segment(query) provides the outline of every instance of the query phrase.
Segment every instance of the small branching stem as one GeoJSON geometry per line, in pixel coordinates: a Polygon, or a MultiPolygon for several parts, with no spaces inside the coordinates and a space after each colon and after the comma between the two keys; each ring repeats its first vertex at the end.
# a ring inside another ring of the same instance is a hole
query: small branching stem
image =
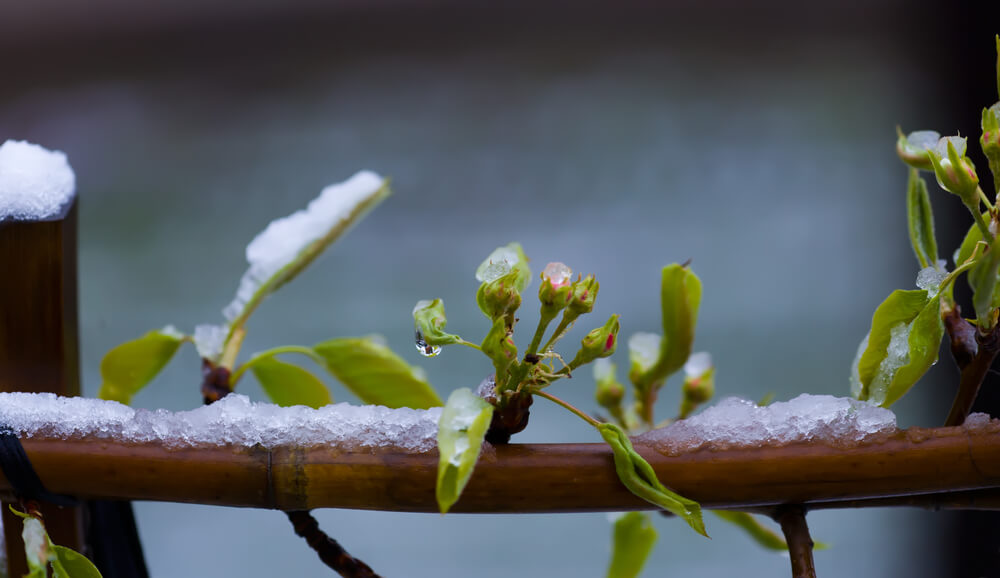
{"type": "Polygon", "coordinates": [[[817,578],[813,556],[813,544],[805,517],[805,509],[799,505],[777,507],[773,515],[774,520],[780,525],[788,545],[793,578],[817,578]]]}
{"type": "Polygon", "coordinates": [[[345,578],[379,578],[377,574],[365,563],[353,557],[335,540],[324,533],[319,527],[318,523],[309,511],[290,511],[286,513],[293,526],[295,533],[306,540],[310,547],[316,551],[320,559],[329,567],[345,578]]]}

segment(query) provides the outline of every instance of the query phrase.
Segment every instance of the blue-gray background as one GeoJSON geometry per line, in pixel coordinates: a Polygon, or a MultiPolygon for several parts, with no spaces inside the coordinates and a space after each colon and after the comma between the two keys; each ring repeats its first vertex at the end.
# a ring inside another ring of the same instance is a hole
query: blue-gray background
{"type": "MultiPolygon", "coordinates": [[[[451,330],[475,340],[487,329],[473,299],[475,267],[495,246],[520,240],[537,271],[554,259],[599,278],[602,290],[594,315],[581,323],[568,342],[620,312],[624,335],[657,329],[659,267],[690,258],[705,287],[697,344],[717,361],[719,395],[789,398],[801,392],[846,395],[848,367],[877,303],[896,287],[911,287],[917,268],[906,241],[903,195],[906,171],[894,156],[894,125],[954,131],[958,113],[931,108],[951,101],[932,51],[918,48],[902,1],[843,8],[842,14],[814,13],[780,1],[750,10],[723,1],[664,9],[636,4],[612,13],[594,6],[546,8],[390,3],[376,9],[353,3],[321,8],[310,2],[195,5],[191,2],[141,7],[109,0],[94,3],[92,18],[64,1],[48,14],[1,0],[5,79],[0,86],[0,138],[25,139],[65,151],[77,173],[80,202],[81,351],[85,394],[96,395],[100,358],[113,345],[170,322],[189,332],[197,323],[218,322],[244,268],[243,247],[269,220],[300,208],[326,185],[366,167],[392,177],[395,194],[295,282],[268,301],[252,319],[244,351],[378,332],[409,361],[424,368],[440,391],[477,384],[490,369],[472,350],[446,350],[439,359],[422,359],[412,347],[410,310],[417,299],[444,297],[451,330]]],[[[425,515],[330,510],[317,512],[324,529],[385,576],[601,576],[607,563],[610,529],[605,514],[507,516],[425,515]]],[[[153,576],[315,575],[326,572],[278,512],[139,502],[135,509],[153,576]]],[[[949,558],[938,537],[949,527],[947,514],[883,510],[818,512],[809,517],[814,537],[833,546],[816,555],[821,576],[940,576],[949,558]]],[[[709,517],[710,542],[672,521],[657,520],[661,538],[646,575],[771,576],[787,572],[787,559],[761,551],[738,532],[709,517]]],[[[200,403],[198,358],[189,348],[135,402],[135,406],[189,409],[200,403]]],[[[941,387],[921,386],[896,406],[902,424],[935,425],[947,411],[951,367],[936,368],[941,387]]],[[[540,402],[521,441],[597,441],[578,418],[540,402]]],[[[555,392],[591,410],[592,382],[585,372],[555,392]]],[[[529,305],[521,315],[521,344],[529,338],[538,312],[529,305]]],[[[673,415],[675,382],[662,393],[660,416],[673,415]]],[[[953,217],[943,193],[935,196],[941,221],[953,217]]],[[[250,377],[238,391],[264,399],[250,377]]],[[[337,401],[352,398],[334,384],[337,401]]],[[[988,36],[975,49],[991,50],[988,36]]]]}

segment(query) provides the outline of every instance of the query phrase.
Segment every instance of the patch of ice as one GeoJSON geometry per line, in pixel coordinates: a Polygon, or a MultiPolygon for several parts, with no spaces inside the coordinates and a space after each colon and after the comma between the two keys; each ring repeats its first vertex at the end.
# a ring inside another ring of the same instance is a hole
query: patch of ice
{"type": "Polygon", "coordinates": [[[59,151],[51,151],[41,146],[24,141],[7,140],[0,147],[0,222],[6,219],[19,220],[43,220],[57,217],[72,200],[75,195],[75,175],[67,160],[66,155],[59,151]]]}
{"type": "Polygon", "coordinates": [[[572,272],[571,268],[560,262],[550,262],[543,270],[541,274],[541,278],[549,283],[555,289],[568,285],[571,280],[572,272]]]}
{"type": "Polygon", "coordinates": [[[880,364],[879,368],[869,386],[869,393],[868,400],[875,404],[880,404],[884,401],[890,385],[897,371],[910,362],[909,346],[909,338],[912,327],[910,323],[900,322],[890,328],[890,341],[887,348],[887,354],[880,364]]]}
{"type": "Polygon", "coordinates": [[[232,321],[238,317],[259,288],[284,267],[290,263],[309,245],[325,236],[331,229],[349,222],[361,206],[369,203],[385,191],[385,179],[371,171],[360,171],[344,182],[329,185],[304,209],[282,218],[273,221],[249,243],[246,249],[246,257],[250,266],[241,279],[235,299],[222,311],[227,320],[232,321]]]}
{"type": "Polygon", "coordinates": [[[506,274],[518,263],[520,259],[517,251],[507,246],[496,248],[477,269],[475,276],[476,280],[482,283],[492,282],[506,274]]]}
{"type": "Polygon", "coordinates": [[[666,427],[652,430],[638,437],[636,441],[653,446],[663,453],[678,454],[704,448],[713,450],[765,446],[777,446],[800,442],[819,442],[836,446],[849,445],[878,438],[896,431],[896,416],[889,410],[850,398],[804,394],[786,402],[778,402],[762,407],[751,401],[730,397],[692,417],[678,421],[666,427]]]}
{"type": "Polygon", "coordinates": [[[229,330],[223,326],[207,324],[202,324],[195,327],[193,338],[197,351],[202,358],[217,361],[222,352],[225,340],[229,330]]]}
{"type": "Polygon", "coordinates": [[[906,138],[909,144],[915,147],[919,150],[926,149],[934,149],[938,143],[940,136],[939,132],[927,130],[915,131],[908,134],[906,138]]]}
{"type": "Polygon", "coordinates": [[[936,293],[942,281],[947,277],[948,273],[946,269],[944,260],[938,260],[937,266],[929,266],[920,270],[916,278],[916,286],[920,289],[926,290],[930,293],[936,293]]]}
{"type": "Polygon", "coordinates": [[[80,438],[112,440],[130,443],[157,443],[171,449],[205,446],[229,445],[249,447],[258,445],[268,448],[283,446],[304,447],[322,445],[346,450],[387,448],[408,451],[428,451],[435,448],[441,408],[425,410],[393,409],[381,406],[357,406],[341,403],[316,409],[303,406],[281,407],[271,404],[251,402],[245,395],[230,394],[218,402],[189,411],[176,412],[136,409],[114,402],[95,399],[59,397],[48,393],[0,393],[0,422],[6,423],[18,434],[25,437],[80,438]]]}

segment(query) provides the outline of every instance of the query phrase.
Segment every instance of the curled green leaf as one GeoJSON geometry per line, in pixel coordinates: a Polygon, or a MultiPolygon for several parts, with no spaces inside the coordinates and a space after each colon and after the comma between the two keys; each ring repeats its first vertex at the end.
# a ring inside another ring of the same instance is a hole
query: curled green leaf
{"type": "Polygon", "coordinates": [[[707,537],[700,505],[696,502],[683,497],[665,487],[657,478],[651,465],[635,451],[626,433],[617,425],[603,422],[596,427],[612,450],[616,472],[623,484],[635,495],[682,518],[697,532],[707,537]]]}
{"type": "Polygon", "coordinates": [[[326,369],[365,403],[382,405],[393,408],[404,407],[419,409],[441,406],[442,402],[435,391],[417,371],[375,338],[337,338],[315,345],[312,350],[321,358],[326,369]]]}
{"type": "Polygon", "coordinates": [[[101,399],[117,401],[127,405],[133,396],[149,383],[171,359],[179,347],[188,338],[169,325],[165,329],[151,331],[137,339],[123,343],[109,351],[102,360],[100,368],[102,384],[98,394],[101,399]]]}
{"type": "Polygon", "coordinates": [[[320,379],[302,367],[281,361],[273,356],[266,355],[249,359],[247,364],[266,394],[274,404],[285,407],[300,405],[317,408],[327,405],[333,401],[328,388],[320,379]]]}
{"type": "Polygon", "coordinates": [[[658,535],[649,515],[643,512],[627,512],[614,521],[612,556],[606,578],[634,578],[639,576],[656,542],[658,535]]]}
{"type": "Polygon", "coordinates": [[[462,339],[457,335],[447,333],[443,330],[447,324],[443,300],[439,299],[418,301],[412,312],[414,318],[416,337],[418,349],[422,349],[421,354],[428,355],[429,351],[425,348],[461,343],[462,339]]]}
{"type": "Polygon", "coordinates": [[[994,239],[983,257],[983,261],[975,268],[975,276],[970,272],[970,281],[973,285],[973,303],[977,318],[977,325],[981,331],[986,332],[992,329],[996,322],[996,308],[1000,303],[1000,284],[998,284],[998,272],[1000,272],[1000,239],[994,239]]]}
{"type": "Polygon", "coordinates": [[[439,452],[439,459],[436,489],[436,497],[441,513],[446,513],[458,499],[469,480],[479,456],[484,438],[489,426],[493,413],[493,406],[476,395],[469,388],[461,388],[452,392],[441,414],[437,439],[439,452]]]}
{"type": "Polygon", "coordinates": [[[645,371],[637,370],[638,365],[634,363],[630,377],[638,389],[644,392],[661,386],[668,377],[682,368],[692,351],[702,291],[700,279],[685,265],[672,264],[663,268],[661,282],[661,307],[663,334],[659,343],[660,347],[656,361],[645,371]]]}
{"type": "Polygon", "coordinates": [[[23,513],[8,505],[11,512],[23,520],[22,540],[25,546],[25,556],[30,571],[26,578],[47,578],[50,566],[53,578],[101,578],[101,574],[90,560],[72,549],[54,544],[48,534],[41,519],[30,514],[23,513]]]}
{"type": "Polygon", "coordinates": [[[915,168],[911,168],[908,181],[907,202],[908,228],[912,247],[921,267],[937,266],[938,253],[935,235],[932,209],[925,180],[919,176],[919,171],[915,168]]]}

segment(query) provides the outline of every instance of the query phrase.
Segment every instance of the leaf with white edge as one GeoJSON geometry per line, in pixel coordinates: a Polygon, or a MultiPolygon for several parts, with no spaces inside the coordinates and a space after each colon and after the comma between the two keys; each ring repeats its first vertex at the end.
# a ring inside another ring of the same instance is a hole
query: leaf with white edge
{"type": "Polygon", "coordinates": [[[101,578],[101,574],[89,559],[69,548],[54,544],[48,535],[43,523],[39,518],[19,511],[9,506],[10,511],[23,520],[22,540],[25,546],[25,553],[30,573],[25,578],[46,578],[48,574],[48,568],[51,564],[54,578],[101,578]]]}
{"type": "Polygon", "coordinates": [[[150,382],[172,358],[180,346],[187,338],[170,325],[160,330],[150,331],[140,338],[120,344],[105,355],[101,363],[100,370],[102,378],[102,384],[98,395],[101,399],[117,401],[127,405],[133,396],[150,382]]]}
{"type": "Polygon", "coordinates": [[[778,551],[788,551],[787,543],[784,538],[765,526],[754,516],[745,512],[732,511],[726,510],[712,510],[719,518],[744,530],[747,534],[750,537],[761,546],[766,549],[778,551]]]}
{"type": "Polygon", "coordinates": [[[620,516],[614,523],[612,556],[606,578],[634,578],[640,575],[643,567],[656,542],[658,535],[649,515],[643,512],[629,512],[620,516]]]}
{"type": "Polygon", "coordinates": [[[312,349],[322,358],[325,368],[364,403],[382,405],[392,408],[407,407],[415,409],[424,409],[444,405],[435,391],[418,372],[378,340],[370,338],[337,338],[315,345],[312,349]]]}
{"type": "Polygon", "coordinates": [[[707,537],[700,505],[696,502],[683,497],[665,487],[657,478],[651,465],[635,451],[626,433],[617,425],[610,423],[602,423],[596,427],[612,450],[616,472],[623,485],[637,496],[684,519],[695,531],[707,537]]]}
{"type": "Polygon", "coordinates": [[[285,407],[301,405],[318,409],[333,402],[328,388],[321,380],[307,370],[299,366],[281,361],[272,356],[263,356],[258,358],[251,358],[247,363],[262,388],[273,403],[285,407]]]}
{"type": "Polygon", "coordinates": [[[52,549],[56,556],[52,562],[54,578],[101,578],[101,574],[93,563],[83,555],[69,548],[53,544],[52,549]]]}
{"type": "MultiPolygon", "coordinates": [[[[858,372],[861,389],[858,399],[865,400],[870,396],[870,387],[883,362],[887,359],[893,330],[897,330],[897,343],[901,325],[907,325],[914,320],[928,302],[928,295],[926,290],[895,290],[879,306],[873,315],[871,328],[865,350],[858,360],[858,372]]],[[[893,360],[892,364],[899,366],[898,360],[893,360]]]]}
{"type": "Polygon", "coordinates": [[[909,178],[907,196],[907,209],[909,234],[913,250],[922,268],[937,265],[938,252],[934,228],[932,208],[929,197],[925,180],[919,176],[919,171],[915,168],[911,168],[909,178]]]}
{"type": "Polygon", "coordinates": [[[258,234],[246,248],[246,257],[250,266],[241,279],[236,296],[223,312],[231,328],[238,328],[263,299],[299,274],[331,244],[390,194],[388,180],[370,171],[361,171],[342,183],[329,185],[304,209],[270,223],[265,230],[258,234]]]}
{"type": "Polygon", "coordinates": [[[437,439],[438,443],[439,459],[436,489],[436,497],[441,513],[446,513],[458,499],[471,476],[479,456],[484,438],[490,424],[494,407],[467,388],[461,388],[452,392],[441,414],[437,439]]]}

